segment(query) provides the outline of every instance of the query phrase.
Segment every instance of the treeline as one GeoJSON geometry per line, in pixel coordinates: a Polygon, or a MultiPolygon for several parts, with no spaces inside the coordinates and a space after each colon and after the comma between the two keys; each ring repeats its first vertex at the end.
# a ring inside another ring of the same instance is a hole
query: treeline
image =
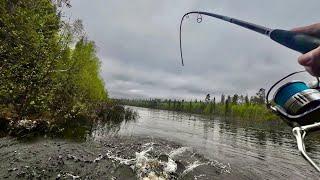
{"type": "Polygon", "coordinates": [[[100,70],[100,62],[96,54],[96,47],[94,42],[87,39],[84,32],[81,20],[76,20],[73,22],[67,22],[62,19],[62,9],[70,7],[69,1],[41,0],[2,0],[0,3],[0,118],[11,119],[33,119],[44,118],[54,120],[74,118],[80,115],[90,116],[94,114],[98,105],[109,98],[102,79],[99,74],[100,70]]]}
{"type": "Polygon", "coordinates": [[[185,100],[157,99],[117,99],[121,104],[133,106],[175,111],[207,115],[210,116],[229,116],[245,120],[267,120],[276,119],[276,116],[271,113],[265,106],[265,91],[262,87],[255,96],[245,96],[236,94],[232,96],[221,95],[220,101],[217,101],[216,98],[210,99],[209,93],[204,100],[197,100],[189,101],[185,100]]]}

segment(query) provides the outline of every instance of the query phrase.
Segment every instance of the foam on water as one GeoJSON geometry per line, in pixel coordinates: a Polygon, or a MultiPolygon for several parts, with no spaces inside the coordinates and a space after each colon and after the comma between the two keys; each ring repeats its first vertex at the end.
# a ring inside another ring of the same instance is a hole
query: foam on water
{"type": "Polygon", "coordinates": [[[228,164],[224,164],[215,160],[213,161],[212,162],[211,160],[210,165],[218,168],[221,169],[221,173],[229,173],[230,175],[231,171],[231,167],[229,163],[228,164]]]}
{"type": "Polygon", "coordinates": [[[135,160],[136,159],[127,159],[116,156],[111,154],[113,152],[109,151],[108,152],[106,156],[110,159],[117,161],[121,164],[128,165],[128,166],[132,166],[134,164],[135,160]]]}
{"type": "Polygon", "coordinates": [[[188,173],[199,166],[207,164],[205,163],[201,163],[198,161],[196,161],[194,162],[188,166],[186,168],[183,172],[182,174],[184,175],[188,173]]]}
{"type": "Polygon", "coordinates": [[[168,162],[167,162],[165,167],[164,170],[166,172],[171,173],[176,171],[177,169],[177,164],[174,162],[176,161],[174,161],[170,158],[168,158],[168,162]]]}
{"type": "MultiPolygon", "coordinates": [[[[107,152],[107,158],[117,161],[121,164],[127,165],[131,167],[131,169],[135,172],[137,177],[142,180],[151,180],[155,179],[159,180],[170,179],[177,179],[184,176],[198,167],[202,165],[207,165],[221,169],[221,172],[230,173],[230,164],[226,165],[217,161],[211,161],[207,160],[206,162],[201,162],[197,160],[192,162],[189,162],[190,155],[184,156],[184,153],[189,151],[189,153],[191,149],[187,147],[183,147],[176,149],[174,149],[166,155],[164,159],[160,159],[157,155],[155,155],[154,143],[148,143],[141,146],[145,149],[140,152],[135,152],[135,158],[129,159],[122,158],[112,154],[112,152],[107,152]],[[178,157],[187,160],[185,161],[189,163],[182,169],[178,169],[176,157],[178,157]]],[[[202,177],[206,175],[200,175],[193,177],[196,179],[202,177]]],[[[100,155],[96,160],[101,159],[100,155]]]]}
{"type": "Polygon", "coordinates": [[[175,158],[174,157],[181,154],[186,151],[190,149],[191,148],[185,147],[181,147],[179,148],[174,150],[169,153],[169,157],[171,158],[175,158]]]}

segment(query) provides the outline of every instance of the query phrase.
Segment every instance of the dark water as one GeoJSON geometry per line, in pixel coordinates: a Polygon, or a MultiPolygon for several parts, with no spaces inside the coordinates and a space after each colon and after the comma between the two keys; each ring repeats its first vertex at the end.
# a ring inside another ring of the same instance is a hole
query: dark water
{"type": "MultiPolygon", "coordinates": [[[[319,175],[300,155],[297,149],[295,140],[291,133],[291,129],[285,125],[278,122],[264,123],[253,122],[243,123],[238,123],[234,120],[221,118],[210,119],[195,115],[191,115],[183,113],[134,107],[131,107],[139,113],[139,118],[133,122],[124,123],[115,131],[111,131],[106,128],[100,127],[91,133],[96,140],[102,139],[110,134],[114,134],[122,136],[135,136],[157,138],[165,139],[179,143],[186,147],[190,147],[195,149],[209,159],[218,161],[226,165],[230,165],[230,174],[240,179],[318,179],[319,175]]],[[[316,162],[320,162],[320,148],[318,135],[313,135],[307,142],[307,149],[312,155],[316,162]]]]}

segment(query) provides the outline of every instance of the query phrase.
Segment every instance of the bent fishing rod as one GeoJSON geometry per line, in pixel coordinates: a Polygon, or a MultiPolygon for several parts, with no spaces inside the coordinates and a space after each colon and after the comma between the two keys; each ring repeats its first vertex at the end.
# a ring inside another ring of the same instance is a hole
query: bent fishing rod
{"type": "MultiPolygon", "coordinates": [[[[304,140],[308,132],[319,131],[320,129],[320,81],[317,76],[316,81],[310,83],[306,83],[302,81],[294,81],[288,82],[281,86],[278,86],[290,77],[304,72],[306,71],[296,71],[282,78],[271,86],[266,96],[266,102],[267,108],[280,117],[290,126],[293,127],[292,132],[296,139],[298,148],[301,154],[318,172],[320,172],[320,168],[310,157],[306,151],[304,140]],[[269,95],[272,90],[275,90],[275,87],[279,88],[275,92],[271,103],[269,100],[269,95]]],[[[206,12],[196,11],[192,11],[187,13],[182,17],[180,25],[180,51],[182,66],[184,63],[182,49],[182,37],[181,39],[183,19],[191,14],[198,14],[197,21],[198,23],[202,22],[202,15],[204,15],[220,19],[240,26],[245,28],[267,36],[273,40],[284,46],[301,53],[306,53],[320,46],[320,39],[302,33],[298,33],[286,30],[276,29],[272,29],[237,19],[217,14],[206,12]]]]}
{"type": "Polygon", "coordinates": [[[182,49],[182,28],[183,20],[191,14],[198,14],[197,21],[199,24],[202,20],[202,15],[213,17],[231,23],[238,25],[242,27],[256,32],[267,36],[278,43],[291,49],[299,52],[304,54],[320,46],[320,39],[305,34],[293,32],[292,31],[277,29],[272,29],[262,26],[258,25],[248,22],[226,16],[221,15],[207,12],[199,11],[192,11],[183,15],[183,16],[180,23],[180,50],[181,62],[183,66],[184,64],[182,49]]]}

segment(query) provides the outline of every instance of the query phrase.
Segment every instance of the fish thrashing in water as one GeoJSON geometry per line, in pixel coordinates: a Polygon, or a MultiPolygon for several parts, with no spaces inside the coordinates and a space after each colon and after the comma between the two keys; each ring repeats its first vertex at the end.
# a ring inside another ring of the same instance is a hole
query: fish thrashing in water
{"type": "MultiPolygon", "coordinates": [[[[110,155],[109,153],[107,156],[109,158],[118,161],[122,164],[128,165],[135,172],[138,179],[147,180],[158,180],[175,179],[179,179],[185,176],[187,177],[189,172],[191,172],[195,169],[202,166],[207,168],[208,167],[214,168],[216,172],[223,173],[230,173],[231,169],[230,164],[226,165],[217,161],[211,161],[203,159],[199,159],[200,155],[193,152],[191,148],[183,147],[173,149],[170,153],[166,154],[161,154],[157,156],[157,151],[154,143],[148,143],[143,145],[144,149],[143,151],[135,153],[135,158],[129,159],[125,159],[110,155]]],[[[206,176],[205,174],[201,174],[195,177],[195,179],[206,176]]]]}

